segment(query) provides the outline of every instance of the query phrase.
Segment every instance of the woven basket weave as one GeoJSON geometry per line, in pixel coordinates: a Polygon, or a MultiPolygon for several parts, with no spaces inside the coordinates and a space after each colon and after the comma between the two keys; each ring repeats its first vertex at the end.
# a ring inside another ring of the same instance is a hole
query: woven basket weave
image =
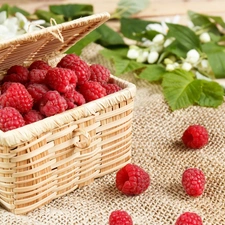
{"type": "MultiPolygon", "coordinates": [[[[0,203],[8,210],[16,214],[24,214],[41,206],[60,196],[64,195],[80,187],[91,183],[96,178],[112,172],[120,168],[130,161],[131,155],[132,122],[133,104],[136,89],[134,85],[111,75],[111,80],[123,89],[118,92],[85,104],[76,108],[17,129],[6,132],[0,131],[0,203]]],[[[102,13],[86,17],[62,24],[43,29],[31,34],[27,34],[22,37],[0,44],[0,58],[1,78],[3,78],[5,71],[11,66],[17,64],[24,65],[28,65],[35,60],[42,59],[52,63],[57,61],[58,56],[66,51],[69,47],[75,43],[88,33],[106,21],[109,17],[109,13],[102,13]]]]}

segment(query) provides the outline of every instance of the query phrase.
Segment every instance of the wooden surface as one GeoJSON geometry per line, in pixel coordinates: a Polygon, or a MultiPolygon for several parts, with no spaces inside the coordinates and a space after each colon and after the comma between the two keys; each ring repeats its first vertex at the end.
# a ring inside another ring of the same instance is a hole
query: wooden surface
{"type": "MultiPolygon", "coordinates": [[[[150,0],[149,6],[144,10],[136,15],[134,17],[140,18],[157,21],[160,21],[166,18],[171,18],[176,15],[180,15],[180,23],[186,24],[187,20],[187,15],[186,17],[187,10],[191,10],[196,12],[208,14],[210,15],[221,16],[225,19],[225,0],[150,0]]],[[[36,1],[20,0],[21,1],[15,0],[0,0],[0,4],[7,3],[11,5],[16,5],[32,13],[37,9],[47,9],[49,4],[62,4],[71,3],[92,4],[94,7],[94,12],[97,13],[105,11],[112,13],[116,7],[119,0],[75,0],[77,1],[71,0],[40,0],[36,1]]],[[[118,24],[114,22],[111,22],[111,26],[116,29],[118,29],[118,24]]]]}

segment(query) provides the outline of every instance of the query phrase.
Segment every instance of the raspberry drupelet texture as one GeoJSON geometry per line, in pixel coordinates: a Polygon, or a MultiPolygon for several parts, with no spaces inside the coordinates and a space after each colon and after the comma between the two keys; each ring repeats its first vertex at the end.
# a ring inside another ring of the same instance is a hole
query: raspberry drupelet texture
{"type": "Polygon", "coordinates": [[[21,127],[25,125],[25,122],[22,116],[19,112],[19,111],[12,107],[5,107],[0,109],[0,130],[2,130],[4,132],[15,129],[21,127]]]}
{"type": "Polygon", "coordinates": [[[198,214],[191,212],[186,212],[182,214],[177,218],[175,225],[203,225],[202,219],[198,214]]]}
{"type": "Polygon", "coordinates": [[[65,93],[68,89],[73,88],[75,88],[77,83],[77,77],[74,71],[64,68],[58,68],[56,67],[49,70],[48,71],[45,78],[46,82],[47,85],[54,90],[56,90],[61,93],[65,93]]]}
{"type": "Polygon", "coordinates": [[[183,142],[186,147],[194,149],[199,149],[203,147],[208,144],[209,137],[207,129],[203,126],[199,125],[192,125],[188,127],[183,134],[182,139],[183,142]]]}
{"type": "Polygon", "coordinates": [[[47,72],[47,70],[39,69],[31,69],[33,70],[29,71],[28,79],[30,83],[45,83],[45,79],[47,72]]]}
{"type": "Polygon", "coordinates": [[[204,190],[206,181],[205,176],[202,170],[201,170],[197,168],[189,168],[185,170],[182,176],[182,185],[186,193],[190,196],[196,197],[201,196],[204,190]]]}
{"type": "Polygon", "coordinates": [[[48,63],[42,60],[37,60],[33,62],[32,62],[28,68],[30,71],[34,69],[49,70],[51,67],[48,63]]]}
{"type": "Polygon", "coordinates": [[[49,117],[47,116],[52,116],[59,113],[64,112],[67,108],[68,106],[66,101],[64,97],[62,97],[58,91],[48,91],[48,92],[44,94],[40,102],[39,107],[40,111],[43,115],[49,117]]]}
{"type": "Polygon", "coordinates": [[[98,64],[92,64],[91,66],[90,64],[90,69],[91,73],[90,80],[95,81],[102,83],[107,83],[110,77],[110,72],[107,68],[102,65],[98,64]]]}
{"type": "Polygon", "coordinates": [[[33,106],[33,99],[31,95],[29,93],[24,85],[20,83],[12,83],[7,89],[0,97],[0,105],[4,106],[2,107],[7,107],[7,106],[16,108],[20,113],[25,113],[31,110],[33,106]]]}
{"type": "Polygon", "coordinates": [[[35,122],[43,119],[44,117],[39,111],[35,110],[30,110],[30,111],[23,115],[23,117],[26,125],[27,124],[33,123],[35,122]]]}
{"type": "Polygon", "coordinates": [[[126,211],[122,210],[116,210],[112,212],[109,217],[109,225],[133,225],[133,222],[131,217],[126,211]]]}
{"type": "Polygon", "coordinates": [[[121,90],[122,88],[116,84],[109,83],[105,83],[101,85],[106,89],[106,91],[107,95],[112,94],[121,90]]]}
{"type": "Polygon", "coordinates": [[[42,84],[32,83],[28,85],[27,88],[28,91],[32,97],[34,102],[34,104],[38,104],[42,98],[45,93],[49,91],[49,89],[46,85],[42,84]]]}
{"type": "Polygon", "coordinates": [[[77,84],[79,85],[83,84],[88,81],[91,75],[91,73],[89,65],[87,63],[77,56],[73,54],[68,54],[70,55],[67,55],[63,58],[61,60],[57,65],[57,67],[70,69],[74,71],[78,79],[78,80],[77,84]]]}
{"type": "Polygon", "coordinates": [[[134,164],[131,164],[129,163],[118,171],[116,175],[116,188],[124,194],[129,196],[138,195],[144,192],[149,187],[150,183],[150,177],[148,173],[138,166],[134,164]]]}
{"type": "Polygon", "coordinates": [[[80,93],[78,92],[74,89],[70,89],[64,93],[63,96],[68,102],[71,102],[78,106],[85,104],[86,101],[85,100],[84,96],[80,93]]]}
{"type": "Polygon", "coordinates": [[[11,67],[10,67],[7,72],[6,76],[3,78],[2,82],[18,82],[23,84],[27,83],[28,79],[28,76],[29,72],[27,68],[23,66],[19,65],[15,65],[11,67]]]}
{"type": "Polygon", "coordinates": [[[88,102],[98,99],[107,95],[106,91],[99,82],[89,81],[79,86],[78,90],[84,97],[87,103],[88,102]]]}

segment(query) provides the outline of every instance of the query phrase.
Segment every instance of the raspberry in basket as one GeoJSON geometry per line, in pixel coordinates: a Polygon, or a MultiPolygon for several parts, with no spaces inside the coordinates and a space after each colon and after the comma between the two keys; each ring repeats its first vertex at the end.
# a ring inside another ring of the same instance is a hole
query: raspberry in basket
{"type": "Polygon", "coordinates": [[[33,70],[29,71],[28,79],[30,83],[45,83],[45,79],[47,72],[47,70],[39,69],[31,69],[33,70]]]}
{"type": "Polygon", "coordinates": [[[91,73],[90,80],[95,81],[102,83],[107,83],[109,79],[110,75],[110,71],[105,67],[99,64],[92,64],[91,66],[90,64],[90,69],[91,73]]]}
{"type": "Polygon", "coordinates": [[[49,88],[44,84],[32,83],[28,85],[27,88],[28,91],[32,97],[34,102],[34,104],[38,104],[41,99],[45,93],[49,91],[49,88]]]}
{"type": "Polygon", "coordinates": [[[175,225],[203,225],[202,219],[201,218],[198,214],[191,212],[186,212],[182,214],[177,218],[175,225]]]}
{"type": "Polygon", "coordinates": [[[196,197],[202,195],[202,194],[204,190],[206,181],[204,173],[200,169],[196,168],[189,168],[185,170],[182,176],[182,185],[186,193],[190,196],[196,197]]]}
{"type": "Polygon", "coordinates": [[[79,85],[83,84],[89,80],[91,73],[89,65],[87,63],[77,56],[73,54],[69,54],[69,55],[64,56],[61,60],[57,65],[57,67],[60,67],[70,69],[74,71],[75,72],[78,79],[78,80],[77,84],[79,85]]]}
{"type": "Polygon", "coordinates": [[[63,68],[58,68],[56,67],[51,69],[47,72],[45,80],[46,80],[46,84],[53,89],[56,90],[61,93],[65,93],[68,89],[77,87],[76,86],[77,81],[77,77],[74,71],[69,69],[63,68]]]}
{"type": "Polygon", "coordinates": [[[37,60],[32,63],[31,64],[28,69],[30,70],[30,71],[34,69],[49,70],[51,67],[48,63],[42,60],[37,60]]]}
{"type": "Polygon", "coordinates": [[[109,220],[109,225],[133,225],[133,222],[131,217],[126,211],[122,210],[115,210],[117,211],[113,211],[110,215],[109,220]]]}
{"type": "Polygon", "coordinates": [[[150,183],[150,177],[148,173],[138,166],[134,164],[131,164],[129,163],[118,171],[116,175],[116,186],[120,192],[121,191],[124,194],[129,196],[138,195],[144,192],[149,187],[150,183]]]}
{"type": "Polygon", "coordinates": [[[28,74],[29,72],[27,68],[23,66],[19,65],[15,65],[11,67],[10,67],[7,72],[7,75],[3,78],[3,82],[18,82],[23,84],[27,83],[28,79],[28,74]]]}
{"type": "Polygon", "coordinates": [[[106,91],[99,82],[90,81],[85,83],[81,85],[80,85],[78,90],[84,97],[87,103],[88,102],[98,99],[107,95],[106,91]]]}
{"type": "Polygon", "coordinates": [[[105,83],[101,85],[106,89],[107,96],[108,95],[114,93],[122,89],[121,87],[116,84],[110,83],[105,83]]]}
{"type": "Polygon", "coordinates": [[[0,96],[0,105],[2,105],[4,107],[8,106],[16,108],[20,113],[25,113],[31,110],[33,106],[33,99],[31,95],[29,93],[24,85],[20,83],[12,83],[12,84],[8,86],[7,90],[0,96]]]}
{"type": "Polygon", "coordinates": [[[74,89],[70,89],[66,91],[63,95],[63,97],[68,101],[66,102],[71,102],[78,106],[82,105],[86,102],[84,96],[80,93],[78,92],[74,89]]]}
{"type": "Polygon", "coordinates": [[[208,142],[209,137],[207,129],[203,126],[199,125],[192,125],[188,127],[183,134],[182,139],[183,142],[185,146],[186,146],[193,149],[197,149],[201,148],[207,144],[208,142]]]}
{"type": "Polygon", "coordinates": [[[40,102],[39,107],[40,111],[43,115],[49,117],[47,116],[52,116],[59,113],[64,112],[67,108],[68,106],[66,101],[64,97],[62,97],[58,91],[48,91],[48,92],[44,94],[40,102]]]}
{"type": "Polygon", "coordinates": [[[35,110],[30,110],[30,111],[25,114],[24,113],[23,119],[24,117],[25,124],[29,124],[43,119],[44,117],[39,111],[35,110]]]}
{"type": "Polygon", "coordinates": [[[19,112],[19,111],[12,107],[5,107],[0,109],[0,130],[2,130],[4,132],[15,129],[21,127],[25,125],[25,122],[22,116],[19,112]]]}

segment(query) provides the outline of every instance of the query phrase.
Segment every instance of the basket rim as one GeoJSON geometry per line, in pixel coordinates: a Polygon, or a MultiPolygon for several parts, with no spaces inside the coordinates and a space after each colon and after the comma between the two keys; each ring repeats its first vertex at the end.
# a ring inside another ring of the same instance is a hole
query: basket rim
{"type": "Polygon", "coordinates": [[[125,88],[117,92],[108,95],[101,98],[84,104],[73,109],[68,110],[64,112],[44,119],[31,124],[29,124],[19,128],[5,132],[0,130],[0,142],[2,146],[14,147],[19,144],[29,141],[33,138],[38,136],[45,132],[47,132],[64,125],[75,120],[78,120],[84,117],[93,116],[99,111],[124,101],[134,98],[136,93],[136,85],[115,76],[111,75],[112,80],[125,88]]]}

